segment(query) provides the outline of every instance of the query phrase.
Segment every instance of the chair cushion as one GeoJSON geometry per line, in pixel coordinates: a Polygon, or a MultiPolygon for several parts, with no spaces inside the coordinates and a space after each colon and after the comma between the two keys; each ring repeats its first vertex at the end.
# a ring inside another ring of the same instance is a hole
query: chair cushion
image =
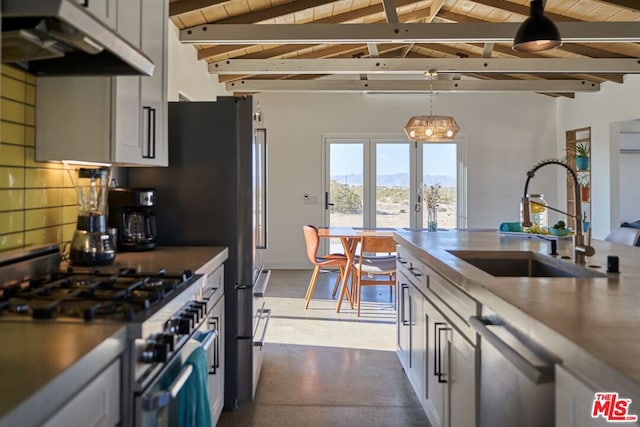
{"type": "Polygon", "coordinates": [[[612,230],[605,238],[606,241],[622,244],[630,246],[637,246],[640,241],[640,229],[632,228],[626,228],[622,227],[617,229],[612,230]]]}
{"type": "MultiPolygon", "coordinates": [[[[396,260],[395,256],[381,256],[379,257],[363,257],[362,268],[362,272],[374,274],[384,274],[396,271],[396,260]]],[[[360,260],[358,256],[354,263],[357,269],[358,265],[359,267],[360,260]]]]}

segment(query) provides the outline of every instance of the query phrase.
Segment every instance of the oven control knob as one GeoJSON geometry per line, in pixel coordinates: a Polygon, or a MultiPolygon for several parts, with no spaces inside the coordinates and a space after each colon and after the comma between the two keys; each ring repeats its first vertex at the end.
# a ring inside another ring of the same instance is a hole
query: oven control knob
{"type": "Polygon", "coordinates": [[[158,342],[153,341],[147,344],[142,352],[140,357],[140,361],[144,363],[165,363],[168,359],[169,353],[170,351],[168,343],[158,342]]]}
{"type": "Polygon", "coordinates": [[[200,319],[202,315],[201,314],[199,309],[193,308],[189,308],[184,311],[188,314],[187,315],[191,316],[195,323],[199,322],[200,319]]]}
{"type": "Polygon", "coordinates": [[[192,305],[193,307],[198,309],[200,312],[200,316],[203,317],[207,314],[207,303],[203,301],[194,301],[192,305]]]}
{"type": "Polygon", "coordinates": [[[166,321],[164,329],[165,333],[172,334],[173,334],[179,331],[180,319],[179,317],[171,317],[170,319],[166,321]]]}
{"type": "Polygon", "coordinates": [[[176,339],[176,336],[172,333],[163,333],[159,338],[160,342],[167,345],[169,349],[169,351],[174,351],[176,339]]]}
{"type": "Polygon", "coordinates": [[[183,335],[187,335],[190,334],[193,327],[194,321],[193,323],[192,318],[193,317],[185,315],[181,315],[180,319],[179,320],[178,333],[183,335]]]}

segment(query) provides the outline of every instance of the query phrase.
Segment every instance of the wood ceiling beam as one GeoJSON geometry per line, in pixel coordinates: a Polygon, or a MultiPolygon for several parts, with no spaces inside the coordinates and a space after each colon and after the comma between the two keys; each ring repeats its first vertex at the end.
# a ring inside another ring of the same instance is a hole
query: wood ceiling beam
{"type": "MultiPolygon", "coordinates": [[[[373,5],[362,8],[356,9],[350,11],[314,21],[314,24],[342,23],[385,12],[381,2],[373,5]]],[[[400,7],[415,3],[415,0],[397,0],[395,3],[396,7],[400,7]]],[[[427,7],[422,10],[430,9],[427,7]]]]}
{"type": "Polygon", "coordinates": [[[276,6],[269,7],[245,14],[235,16],[215,21],[212,23],[219,24],[251,24],[287,15],[309,9],[326,4],[333,3],[333,0],[297,0],[292,2],[287,3],[276,6]]]}
{"type": "MultiPolygon", "coordinates": [[[[530,12],[529,6],[522,5],[503,0],[473,0],[473,2],[479,4],[487,6],[509,12],[514,13],[528,17],[530,12]]],[[[582,20],[563,15],[552,13],[546,10],[545,9],[544,15],[548,18],[555,22],[578,22],[582,20]]]]}
{"type": "MultiPolygon", "coordinates": [[[[619,58],[630,57],[604,49],[600,49],[580,44],[568,44],[566,43],[556,49],[588,57],[601,58],[619,58]]],[[[442,8],[437,17],[453,22],[460,23],[479,23],[488,22],[479,19],[455,13],[442,8]]]]}
{"type": "Polygon", "coordinates": [[[243,80],[225,84],[227,91],[258,92],[381,92],[408,93],[427,93],[431,91],[444,92],[550,92],[558,93],[567,92],[594,92],[599,90],[599,84],[594,82],[571,80],[566,81],[560,80],[463,80],[456,81],[437,80],[427,83],[422,80],[316,80],[311,81],[291,80],[243,80]]]}
{"type": "MultiPolygon", "coordinates": [[[[203,48],[198,50],[198,59],[200,60],[212,57],[225,55],[231,52],[247,48],[254,45],[243,44],[241,45],[221,45],[203,48]]],[[[382,13],[382,8],[380,4],[376,4],[374,13],[372,7],[368,7],[359,9],[332,17],[332,23],[344,22],[355,19],[380,13],[382,13]],[[357,16],[351,13],[358,12],[357,16]]],[[[427,7],[408,13],[400,15],[400,19],[406,22],[420,19],[429,14],[430,8],[427,7]]],[[[398,6],[402,6],[408,4],[413,3],[413,0],[398,0],[398,6]]],[[[290,53],[302,49],[294,45],[290,47],[290,53]]],[[[375,22],[385,22],[382,19],[375,22]]],[[[350,50],[347,46],[346,50],[350,50]]]]}
{"type": "Polygon", "coordinates": [[[629,9],[631,10],[640,11],[640,5],[637,0],[595,0],[598,1],[598,2],[617,6],[629,9]]]}
{"type": "Polygon", "coordinates": [[[399,20],[397,12],[396,5],[394,0],[382,0],[383,7],[387,23],[399,23],[399,20]]]}
{"type": "MultiPolygon", "coordinates": [[[[242,24],[205,24],[180,30],[180,42],[187,44],[278,44],[339,43],[343,44],[356,43],[414,43],[430,42],[435,43],[468,43],[487,42],[502,43],[511,42],[521,23],[469,23],[465,25],[437,24],[424,25],[420,24],[264,24],[260,25],[242,24]]],[[[640,22],[559,22],[557,25],[565,43],[596,42],[640,42],[640,22]]]]}
{"type": "Polygon", "coordinates": [[[232,0],[182,0],[169,3],[169,18],[177,15],[194,11],[205,8],[211,6],[224,3],[231,1],[232,0]]]}
{"type": "Polygon", "coordinates": [[[463,72],[524,73],[593,73],[636,74],[640,73],[640,59],[574,59],[522,58],[514,59],[492,58],[440,58],[408,59],[390,58],[386,59],[374,58],[355,58],[352,59],[230,59],[209,64],[209,72],[219,74],[239,73],[256,74],[348,74],[371,73],[378,74],[387,73],[410,74],[427,70],[435,70],[439,72],[463,72]]]}

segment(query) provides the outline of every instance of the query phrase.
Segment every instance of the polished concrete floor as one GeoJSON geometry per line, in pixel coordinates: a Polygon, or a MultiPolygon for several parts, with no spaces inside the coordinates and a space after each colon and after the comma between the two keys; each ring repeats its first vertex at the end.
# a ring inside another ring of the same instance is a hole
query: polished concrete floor
{"type": "Polygon", "coordinates": [[[429,426],[420,404],[412,390],[395,353],[395,309],[387,287],[369,287],[364,289],[361,318],[345,302],[340,313],[335,313],[336,301],[330,297],[336,273],[322,273],[309,308],[305,311],[303,297],[312,271],[299,270],[273,271],[266,295],[267,304],[273,311],[267,334],[263,367],[254,402],[242,405],[237,411],[224,411],[217,426],[279,426],[336,427],[347,426],[394,427],[429,426]]]}

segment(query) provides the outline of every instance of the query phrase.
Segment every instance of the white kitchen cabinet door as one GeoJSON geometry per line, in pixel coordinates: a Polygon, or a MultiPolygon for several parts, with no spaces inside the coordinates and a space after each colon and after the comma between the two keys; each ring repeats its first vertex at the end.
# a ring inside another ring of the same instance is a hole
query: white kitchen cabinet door
{"type": "Polygon", "coordinates": [[[151,165],[168,166],[167,121],[168,108],[167,103],[167,70],[168,40],[167,36],[168,26],[168,3],[164,0],[142,0],[142,19],[141,48],[151,59],[155,65],[154,75],[147,77],[141,77],[141,104],[142,112],[140,148],[142,155],[142,163],[151,165]]]}
{"type": "Polygon", "coordinates": [[[428,299],[423,300],[426,329],[425,334],[426,351],[425,394],[423,400],[423,406],[433,427],[443,427],[448,425],[447,412],[447,387],[446,380],[448,364],[447,360],[448,341],[449,327],[445,318],[428,299]]]}
{"type": "Polygon", "coordinates": [[[449,336],[448,358],[449,364],[449,373],[447,377],[447,383],[449,390],[449,400],[450,404],[449,423],[449,427],[474,427],[476,418],[476,352],[474,346],[469,343],[455,328],[451,328],[449,336]]]}
{"type": "Polygon", "coordinates": [[[410,322],[411,326],[410,331],[410,369],[408,373],[410,381],[419,399],[422,399],[424,392],[423,388],[424,378],[424,328],[425,318],[423,308],[423,296],[412,284],[409,290],[410,298],[410,322]]]}
{"type": "Polygon", "coordinates": [[[410,313],[411,302],[409,293],[410,283],[403,273],[397,274],[397,292],[398,294],[396,299],[397,305],[396,309],[397,317],[397,354],[406,373],[408,373],[410,369],[411,332],[410,313]]]}
{"type": "MultiPolygon", "coordinates": [[[[116,29],[118,0],[74,0],[74,1],[87,9],[92,14],[104,23],[110,28],[116,29]]],[[[122,4],[123,0],[119,0],[122,4]]]]}
{"type": "Polygon", "coordinates": [[[121,368],[120,359],[117,359],[86,386],[77,392],[74,397],[59,411],[45,423],[43,427],[66,427],[73,426],[96,427],[111,427],[119,425],[121,417],[120,396],[120,390],[121,368]]]}
{"type": "MultiPolygon", "coordinates": [[[[583,381],[560,365],[556,363],[555,368],[555,409],[556,413],[555,422],[558,427],[570,426],[575,427],[602,427],[613,425],[603,418],[592,418],[591,413],[596,391],[603,392],[611,390],[599,389],[587,384],[583,381]]],[[[623,425],[639,425],[636,423],[619,423],[623,425]]]]}

